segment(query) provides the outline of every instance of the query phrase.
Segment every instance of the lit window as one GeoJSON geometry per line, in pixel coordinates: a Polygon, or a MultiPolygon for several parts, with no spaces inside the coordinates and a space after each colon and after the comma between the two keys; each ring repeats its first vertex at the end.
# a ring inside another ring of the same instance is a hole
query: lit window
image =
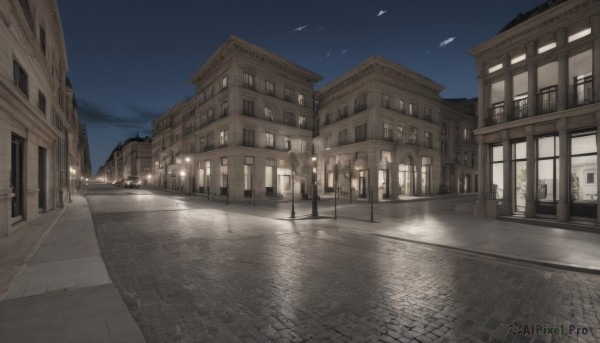
{"type": "Polygon", "coordinates": [[[522,54],[522,55],[517,56],[512,59],[511,60],[511,64],[515,64],[520,62],[526,59],[526,54],[522,54]]]}
{"type": "Polygon", "coordinates": [[[591,28],[587,28],[585,29],[580,31],[569,36],[568,38],[568,42],[572,42],[576,40],[580,39],[591,34],[591,28]]]}
{"type": "Polygon", "coordinates": [[[222,83],[222,89],[226,89],[228,86],[228,79],[226,75],[224,78],[223,76],[222,83]]]}
{"type": "Polygon", "coordinates": [[[488,73],[492,73],[501,69],[502,69],[503,66],[501,62],[500,64],[494,65],[496,66],[491,67],[488,69],[488,73]]]}
{"type": "Polygon", "coordinates": [[[244,73],[243,74],[243,87],[250,89],[254,89],[254,77],[252,74],[244,73]]]}
{"type": "Polygon", "coordinates": [[[306,100],[305,95],[301,94],[298,94],[298,104],[302,106],[306,106],[306,100]]]}
{"type": "Polygon", "coordinates": [[[539,48],[538,49],[538,54],[541,54],[548,51],[553,49],[556,48],[557,45],[556,42],[552,42],[550,43],[545,45],[539,48]]]}
{"type": "Polygon", "coordinates": [[[272,82],[266,81],[265,82],[265,94],[272,96],[274,95],[274,84],[272,82]]]}

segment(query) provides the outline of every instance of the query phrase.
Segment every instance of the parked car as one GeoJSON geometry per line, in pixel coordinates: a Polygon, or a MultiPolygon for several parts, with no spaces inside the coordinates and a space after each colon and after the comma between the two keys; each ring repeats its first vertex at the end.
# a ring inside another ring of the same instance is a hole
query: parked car
{"type": "Polygon", "coordinates": [[[130,176],[126,179],[128,180],[125,180],[124,185],[125,188],[140,188],[141,182],[140,177],[136,176],[130,176]]]}

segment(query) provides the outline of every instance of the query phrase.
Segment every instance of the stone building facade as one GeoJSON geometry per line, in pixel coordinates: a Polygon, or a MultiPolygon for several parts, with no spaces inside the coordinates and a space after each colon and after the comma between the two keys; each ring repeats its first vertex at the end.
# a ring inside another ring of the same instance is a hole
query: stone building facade
{"type": "Polygon", "coordinates": [[[476,207],[476,215],[495,217],[503,215],[522,214],[526,217],[544,217],[562,221],[583,221],[598,222],[600,183],[598,179],[598,129],[600,122],[600,2],[585,0],[547,2],[510,22],[498,35],[470,50],[478,64],[479,110],[478,127],[475,132],[478,144],[479,166],[479,194],[476,207]]]}
{"type": "Polygon", "coordinates": [[[297,196],[308,195],[310,191],[311,176],[309,163],[293,177],[287,159],[289,150],[304,158],[311,152],[313,131],[313,86],[321,77],[263,49],[232,36],[193,76],[191,81],[196,85],[196,94],[191,98],[182,102],[154,121],[153,176],[157,186],[187,193],[218,197],[227,197],[232,201],[249,201],[259,198],[273,198],[290,196],[293,188],[297,196]]]}
{"type": "Polygon", "coordinates": [[[139,137],[139,135],[135,137],[129,138],[122,143],[118,143],[111,153],[104,165],[100,167],[96,176],[100,181],[109,182],[126,180],[130,176],[138,176],[145,186],[149,185],[152,179],[152,141],[150,137],[139,137]]]}
{"type": "Polygon", "coordinates": [[[336,179],[341,196],[367,199],[371,189],[375,200],[396,199],[402,195],[425,195],[473,191],[471,183],[476,177],[474,162],[475,149],[472,145],[472,132],[475,122],[475,112],[467,113],[466,108],[472,109],[477,100],[470,99],[441,100],[439,94],[443,87],[429,79],[398,64],[377,56],[373,56],[317,92],[319,129],[318,136],[314,140],[317,159],[318,188],[333,195],[336,179]],[[463,153],[468,157],[462,165],[463,153]]]}
{"type": "Polygon", "coordinates": [[[0,2],[0,124],[0,221],[0,237],[10,234],[41,214],[63,205],[78,186],[82,176],[82,170],[88,166],[82,155],[89,154],[81,140],[85,134],[80,123],[73,90],[66,76],[68,66],[63,33],[56,1],[7,0],[0,2]]]}

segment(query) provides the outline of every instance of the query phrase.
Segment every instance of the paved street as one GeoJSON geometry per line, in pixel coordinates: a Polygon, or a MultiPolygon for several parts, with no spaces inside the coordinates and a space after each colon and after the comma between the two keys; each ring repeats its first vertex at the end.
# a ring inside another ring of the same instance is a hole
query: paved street
{"type": "MultiPolygon", "coordinates": [[[[147,341],[224,342],[317,342],[324,341],[443,342],[468,341],[517,342],[596,342],[600,340],[596,330],[600,330],[600,276],[555,269],[382,237],[357,230],[351,231],[330,219],[289,221],[284,219],[287,208],[267,204],[230,206],[201,199],[145,190],[126,190],[110,185],[89,185],[88,194],[101,253],[109,274],[147,341]],[[527,325],[539,326],[540,330],[564,326],[565,335],[512,335],[508,328],[515,321],[524,333],[527,325]],[[580,335],[567,333],[580,328],[580,335]]],[[[415,230],[428,223],[429,214],[451,213],[455,203],[474,199],[453,199],[381,205],[377,208],[380,222],[402,216],[410,217],[415,230]]],[[[298,202],[298,216],[310,213],[310,202],[298,202]]],[[[342,215],[350,217],[357,212],[348,207],[339,209],[342,215]]],[[[355,221],[366,228],[370,223],[355,221]]]]}

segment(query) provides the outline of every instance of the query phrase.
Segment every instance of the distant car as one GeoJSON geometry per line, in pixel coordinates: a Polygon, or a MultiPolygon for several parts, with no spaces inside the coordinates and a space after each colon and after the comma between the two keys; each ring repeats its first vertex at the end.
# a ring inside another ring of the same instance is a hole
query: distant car
{"type": "Polygon", "coordinates": [[[125,188],[140,188],[141,182],[140,177],[136,176],[130,176],[126,179],[128,180],[125,180],[124,185],[125,188]]]}

